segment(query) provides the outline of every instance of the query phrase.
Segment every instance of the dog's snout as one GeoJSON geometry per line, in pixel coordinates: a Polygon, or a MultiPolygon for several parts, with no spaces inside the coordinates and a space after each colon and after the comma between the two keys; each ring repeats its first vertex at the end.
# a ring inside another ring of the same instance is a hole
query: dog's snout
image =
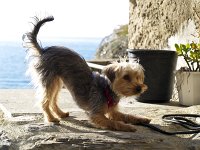
{"type": "Polygon", "coordinates": [[[135,92],[139,92],[137,93],[141,92],[142,89],[141,86],[136,86],[135,90],[137,91],[135,92]]]}

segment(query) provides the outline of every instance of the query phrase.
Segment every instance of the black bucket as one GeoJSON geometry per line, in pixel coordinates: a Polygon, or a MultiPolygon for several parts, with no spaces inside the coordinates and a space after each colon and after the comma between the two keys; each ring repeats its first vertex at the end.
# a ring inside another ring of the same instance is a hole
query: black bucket
{"type": "Polygon", "coordinates": [[[129,59],[139,58],[139,62],[143,67],[145,70],[145,79],[144,83],[148,86],[148,90],[141,95],[137,100],[141,102],[152,103],[158,103],[167,102],[171,99],[173,91],[175,75],[175,72],[177,60],[177,54],[175,51],[163,50],[136,50],[128,49],[127,52],[128,50],[129,59]]]}

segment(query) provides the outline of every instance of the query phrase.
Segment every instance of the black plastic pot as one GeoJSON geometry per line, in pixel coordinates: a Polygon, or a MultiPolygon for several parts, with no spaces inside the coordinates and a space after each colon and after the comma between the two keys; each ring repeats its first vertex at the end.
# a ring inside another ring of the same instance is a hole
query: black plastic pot
{"type": "Polygon", "coordinates": [[[139,58],[139,62],[143,67],[145,70],[145,84],[147,84],[148,88],[148,90],[141,95],[137,100],[141,102],[154,103],[160,103],[169,101],[171,99],[174,85],[175,73],[176,66],[177,60],[177,54],[175,51],[163,50],[138,50],[128,49],[128,54],[130,59],[135,58],[139,58]]]}

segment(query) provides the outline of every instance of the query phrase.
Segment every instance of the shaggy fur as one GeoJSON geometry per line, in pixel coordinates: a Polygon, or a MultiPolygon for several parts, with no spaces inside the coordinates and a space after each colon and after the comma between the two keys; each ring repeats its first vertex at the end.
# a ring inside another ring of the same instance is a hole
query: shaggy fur
{"type": "Polygon", "coordinates": [[[136,130],[133,124],[144,123],[150,123],[149,119],[121,113],[117,109],[120,98],[135,95],[139,95],[145,91],[148,87],[143,83],[144,79],[143,67],[136,63],[128,63],[126,62],[110,64],[103,69],[102,74],[92,72],[84,59],[77,53],[69,48],[56,46],[44,48],[37,43],[37,35],[41,26],[46,22],[54,20],[52,15],[41,20],[39,20],[36,16],[33,31],[26,33],[27,40],[26,45],[28,52],[27,56],[29,60],[29,66],[28,71],[32,78],[32,80],[39,93],[39,97],[42,101],[42,107],[46,120],[49,122],[59,123],[59,118],[64,118],[69,116],[69,112],[64,112],[58,107],[57,103],[59,91],[64,85],[70,92],[78,106],[86,111],[91,121],[96,127],[105,129],[127,131],[134,131],[136,130]]]}

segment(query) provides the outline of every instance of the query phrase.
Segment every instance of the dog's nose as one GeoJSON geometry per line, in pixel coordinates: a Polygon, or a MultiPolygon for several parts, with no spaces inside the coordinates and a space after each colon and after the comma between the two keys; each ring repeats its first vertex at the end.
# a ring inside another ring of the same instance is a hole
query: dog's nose
{"type": "Polygon", "coordinates": [[[142,88],[141,90],[141,86],[136,86],[135,90],[137,91],[135,92],[139,92],[137,93],[141,92],[142,88]]]}

